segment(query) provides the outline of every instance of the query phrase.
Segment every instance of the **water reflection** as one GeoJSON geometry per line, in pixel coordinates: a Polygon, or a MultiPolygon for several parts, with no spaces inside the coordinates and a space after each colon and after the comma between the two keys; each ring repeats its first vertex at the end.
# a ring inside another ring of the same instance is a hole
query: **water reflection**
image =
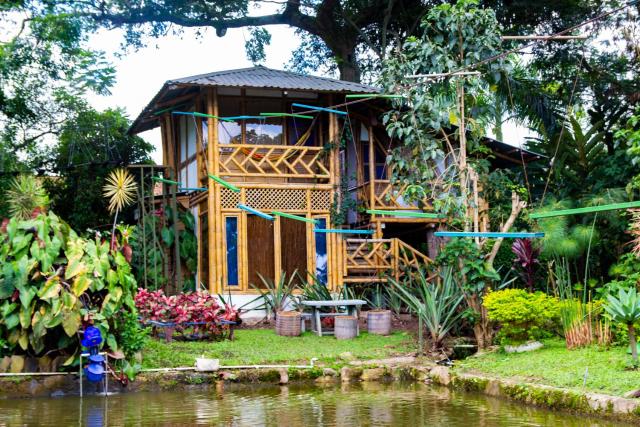
{"type": "Polygon", "coordinates": [[[158,425],[163,426],[188,425],[261,426],[461,426],[467,427],[476,426],[608,426],[617,424],[601,420],[580,418],[518,405],[485,396],[455,392],[442,388],[434,388],[420,384],[364,384],[336,384],[330,387],[286,386],[265,386],[213,385],[208,389],[192,391],[122,394],[108,397],[90,396],[83,399],[72,397],[0,401],[0,426],[36,425],[67,426],[75,425],[92,426],[158,425]]]}

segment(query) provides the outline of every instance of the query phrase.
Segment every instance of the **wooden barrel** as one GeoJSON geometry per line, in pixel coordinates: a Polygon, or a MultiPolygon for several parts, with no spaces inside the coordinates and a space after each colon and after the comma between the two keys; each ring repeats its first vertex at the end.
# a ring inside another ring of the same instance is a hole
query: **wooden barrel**
{"type": "Polygon", "coordinates": [[[276,318],[276,327],[275,325],[276,334],[282,336],[299,336],[301,333],[301,314],[296,311],[285,311],[277,313],[276,318]]]}
{"type": "Polygon", "coordinates": [[[335,321],[334,334],[337,339],[350,339],[355,338],[358,334],[358,321],[356,317],[350,316],[336,316],[335,321]]]}
{"type": "Polygon", "coordinates": [[[367,326],[368,332],[372,334],[385,335],[389,335],[391,331],[391,310],[373,310],[367,312],[367,326]]]}

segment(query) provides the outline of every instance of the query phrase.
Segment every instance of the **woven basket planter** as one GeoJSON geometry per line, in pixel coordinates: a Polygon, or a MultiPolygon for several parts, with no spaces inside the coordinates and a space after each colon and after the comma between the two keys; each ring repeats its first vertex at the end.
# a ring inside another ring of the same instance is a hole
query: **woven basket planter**
{"type": "Polygon", "coordinates": [[[276,316],[276,323],[275,330],[277,335],[284,336],[299,336],[301,333],[301,313],[294,311],[284,311],[282,312],[278,312],[276,316]]]}
{"type": "Polygon", "coordinates": [[[367,312],[367,328],[368,332],[372,334],[383,335],[389,335],[391,331],[391,310],[373,310],[367,312]]]}
{"type": "Polygon", "coordinates": [[[351,316],[335,316],[335,325],[334,332],[336,339],[351,339],[357,337],[358,333],[358,318],[351,316]]]}

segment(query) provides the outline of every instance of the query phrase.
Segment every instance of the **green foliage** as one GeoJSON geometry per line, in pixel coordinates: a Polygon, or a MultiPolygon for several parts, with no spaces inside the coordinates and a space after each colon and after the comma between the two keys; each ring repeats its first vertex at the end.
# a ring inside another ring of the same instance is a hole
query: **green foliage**
{"type": "Polygon", "coordinates": [[[50,351],[74,354],[79,347],[78,333],[85,319],[90,319],[101,331],[109,348],[117,350],[119,345],[114,334],[114,315],[125,312],[135,313],[133,298],[136,286],[130,267],[122,253],[110,250],[108,242],[80,238],[71,228],[51,212],[29,220],[11,219],[0,236],[0,263],[3,267],[0,271],[0,338],[6,340],[13,352],[39,355],[50,351]]]}
{"type": "MultiPolygon", "coordinates": [[[[481,8],[476,0],[461,0],[453,5],[445,3],[431,9],[421,22],[419,35],[408,37],[398,54],[385,62],[382,77],[382,84],[389,93],[402,93],[411,104],[411,108],[405,108],[405,101],[395,101],[392,110],[385,114],[383,121],[390,136],[399,140],[400,144],[391,151],[388,162],[393,164],[393,180],[423,187],[427,197],[434,199],[434,207],[441,212],[448,212],[461,204],[452,191],[443,191],[441,186],[433,186],[432,182],[448,149],[448,145],[443,133],[451,133],[449,129],[460,121],[457,99],[459,87],[464,87],[467,122],[470,132],[468,147],[470,153],[479,147],[478,141],[493,114],[491,110],[491,86],[501,79],[501,73],[509,68],[501,61],[490,62],[479,67],[482,76],[469,78],[433,80],[426,84],[415,84],[415,80],[406,77],[415,74],[449,73],[494,55],[501,49],[500,28],[493,10],[481,8]],[[438,199],[444,194],[449,194],[445,199],[438,199]]],[[[456,185],[456,171],[452,170],[438,177],[448,186],[456,185]]],[[[457,197],[466,198],[466,188],[462,193],[457,197]]]]}
{"type": "Polygon", "coordinates": [[[0,139],[22,154],[33,154],[43,150],[37,144],[45,137],[59,132],[62,123],[73,116],[73,105],[78,98],[88,92],[106,94],[115,80],[115,70],[107,62],[105,52],[92,49],[87,43],[95,27],[81,16],[53,10],[50,4],[30,0],[15,2],[4,2],[0,8],[0,20],[4,23],[5,34],[0,47],[0,139]]]}
{"type": "Polygon", "coordinates": [[[624,323],[627,327],[630,346],[631,347],[632,359],[634,367],[638,367],[638,358],[635,331],[635,323],[640,320],[640,298],[635,287],[628,289],[619,289],[617,296],[611,295],[607,295],[607,302],[604,306],[605,311],[611,318],[615,322],[624,323]]]}
{"type": "MultiPolygon", "coordinates": [[[[132,264],[137,281],[147,289],[154,290],[160,289],[168,283],[164,268],[164,260],[167,253],[173,253],[175,241],[175,237],[173,229],[173,214],[170,208],[166,206],[154,213],[145,215],[135,229],[131,241],[133,253],[132,264]]],[[[179,227],[178,240],[184,282],[183,291],[196,291],[195,276],[197,269],[197,240],[195,232],[195,219],[191,211],[178,205],[178,219],[183,227],[179,227]]]]}
{"type": "Polygon", "coordinates": [[[287,278],[286,272],[282,272],[280,277],[277,283],[270,279],[266,279],[262,275],[258,273],[264,287],[260,287],[252,283],[250,284],[255,290],[259,292],[263,299],[263,304],[262,308],[266,309],[268,313],[272,313],[276,314],[281,311],[284,311],[287,305],[292,302],[293,291],[297,288],[297,284],[296,280],[298,279],[297,270],[287,278]]]}
{"type": "Polygon", "coordinates": [[[520,289],[506,289],[490,292],[484,297],[483,303],[487,310],[490,320],[497,322],[501,326],[497,337],[502,344],[516,343],[543,338],[548,335],[547,328],[559,317],[559,304],[557,299],[540,292],[530,293],[520,289]]]}
{"type": "Polygon", "coordinates": [[[620,289],[617,295],[609,295],[607,298],[607,302],[604,306],[605,311],[609,314],[614,321],[628,324],[632,324],[640,319],[640,297],[634,287],[630,289],[620,289]]]}
{"type": "MultiPolygon", "coordinates": [[[[101,227],[113,221],[108,210],[108,202],[102,195],[108,174],[116,167],[146,162],[150,160],[149,155],[153,149],[152,145],[137,136],[132,136],[127,133],[130,121],[120,109],[110,109],[100,112],[84,105],[64,125],[52,157],[53,169],[59,172],[60,178],[45,181],[52,200],[52,209],[68,221],[72,228],[82,231],[101,227]]],[[[119,211],[119,218],[133,222],[134,206],[119,211]]]]}
{"type": "Polygon", "coordinates": [[[475,242],[471,239],[461,238],[453,238],[440,252],[435,260],[437,264],[445,268],[452,267],[457,281],[463,286],[465,291],[474,294],[482,294],[488,287],[492,281],[499,280],[500,277],[493,267],[488,265],[475,242]]]}
{"type": "Polygon", "coordinates": [[[7,192],[6,196],[9,207],[9,214],[13,217],[23,220],[30,218],[36,209],[46,209],[49,203],[48,195],[41,185],[37,178],[31,175],[21,175],[13,180],[11,187],[7,192]]]}
{"type": "Polygon", "coordinates": [[[458,308],[463,300],[463,295],[453,273],[453,267],[447,267],[441,273],[442,283],[428,283],[424,271],[420,269],[409,287],[404,284],[397,283],[392,279],[388,279],[393,287],[388,291],[394,294],[406,304],[410,312],[414,313],[425,326],[430,335],[433,350],[440,348],[443,340],[450,331],[462,318],[464,312],[458,308]]]}
{"type": "Polygon", "coordinates": [[[247,59],[253,63],[254,65],[265,61],[266,57],[265,46],[268,46],[271,42],[271,34],[265,29],[261,27],[253,27],[249,29],[250,38],[245,41],[245,50],[247,55],[247,59]]]}
{"type": "Polygon", "coordinates": [[[142,327],[137,315],[135,312],[125,311],[114,317],[115,327],[115,336],[120,348],[124,353],[126,358],[130,360],[134,358],[136,353],[142,350],[147,342],[151,329],[142,327]]]}

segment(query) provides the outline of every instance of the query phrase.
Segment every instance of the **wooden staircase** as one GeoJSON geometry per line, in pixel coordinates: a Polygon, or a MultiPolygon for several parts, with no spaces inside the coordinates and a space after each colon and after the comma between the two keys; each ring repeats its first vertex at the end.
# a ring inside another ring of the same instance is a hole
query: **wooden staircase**
{"type": "Polygon", "coordinates": [[[345,239],[343,247],[344,273],[343,283],[388,283],[388,278],[392,278],[398,283],[403,276],[411,274],[424,265],[432,262],[432,260],[411,246],[396,237],[388,239],[345,239]]]}

